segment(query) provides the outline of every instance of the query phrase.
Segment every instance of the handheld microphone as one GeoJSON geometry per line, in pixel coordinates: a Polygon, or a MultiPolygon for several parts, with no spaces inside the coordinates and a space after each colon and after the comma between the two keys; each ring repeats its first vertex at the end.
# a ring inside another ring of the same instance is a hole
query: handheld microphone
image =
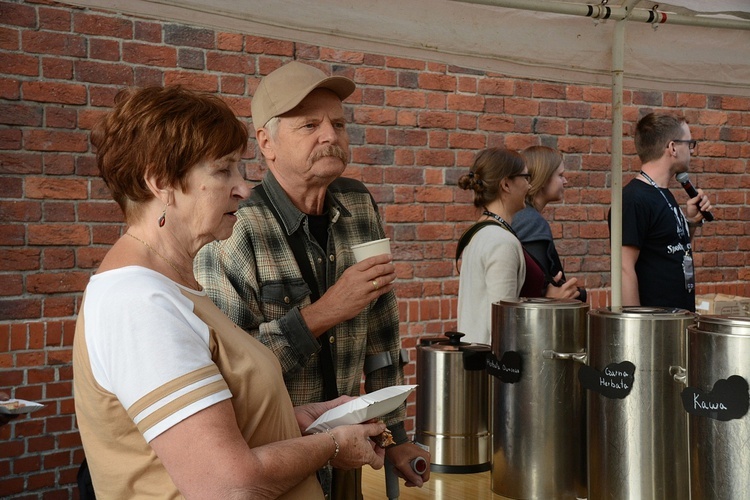
{"type": "MultiPolygon", "coordinates": [[[[699,195],[698,193],[691,183],[688,175],[685,171],[681,173],[677,174],[676,178],[681,184],[684,189],[691,199],[699,195]]],[[[714,216],[710,211],[706,211],[700,210],[700,212],[703,216],[705,220],[710,222],[714,220],[714,216]]]]}

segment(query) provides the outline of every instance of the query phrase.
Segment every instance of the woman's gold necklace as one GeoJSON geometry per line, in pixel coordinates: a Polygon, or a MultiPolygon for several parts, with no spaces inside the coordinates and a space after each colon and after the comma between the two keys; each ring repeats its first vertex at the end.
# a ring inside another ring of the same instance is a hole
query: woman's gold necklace
{"type": "Polygon", "coordinates": [[[189,288],[197,290],[201,289],[200,285],[194,280],[191,281],[187,279],[176,265],[169,259],[161,254],[157,251],[145,241],[139,238],[128,232],[124,233],[129,236],[143,244],[147,249],[151,251],[164,261],[178,274],[185,284],[187,284],[189,288]]]}

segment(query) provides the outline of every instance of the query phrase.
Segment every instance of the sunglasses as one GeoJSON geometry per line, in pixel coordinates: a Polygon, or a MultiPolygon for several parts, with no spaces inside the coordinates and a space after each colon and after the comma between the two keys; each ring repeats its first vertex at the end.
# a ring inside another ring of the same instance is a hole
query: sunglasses
{"type": "Polygon", "coordinates": [[[508,176],[511,178],[519,177],[523,177],[528,181],[530,181],[531,177],[531,174],[529,173],[523,173],[519,174],[516,174],[508,176]]]}

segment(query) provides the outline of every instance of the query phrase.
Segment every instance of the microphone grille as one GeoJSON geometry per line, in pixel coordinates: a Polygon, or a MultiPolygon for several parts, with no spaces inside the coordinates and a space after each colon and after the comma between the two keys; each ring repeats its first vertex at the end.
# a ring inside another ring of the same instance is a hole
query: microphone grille
{"type": "Polygon", "coordinates": [[[687,173],[686,172],[682,172],[676,175],[676,177],[677,181],[683,184],[689,182],[689,177],[687,173]]]}

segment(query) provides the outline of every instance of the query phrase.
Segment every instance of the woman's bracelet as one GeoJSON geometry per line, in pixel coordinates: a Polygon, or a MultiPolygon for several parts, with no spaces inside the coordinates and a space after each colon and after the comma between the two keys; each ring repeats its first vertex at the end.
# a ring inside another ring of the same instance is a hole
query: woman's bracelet
{"type": "Polygon", "coordinates": [[[329,467],[330,466],[332,461],[335,460],[339,453],[340,449],[339,443],[337,441],[335,437],[330,430],[326,428],[325,431],[331,438],[333,441],[335,448],[333,455],[329,458],[328,463],[329,467]]]}

